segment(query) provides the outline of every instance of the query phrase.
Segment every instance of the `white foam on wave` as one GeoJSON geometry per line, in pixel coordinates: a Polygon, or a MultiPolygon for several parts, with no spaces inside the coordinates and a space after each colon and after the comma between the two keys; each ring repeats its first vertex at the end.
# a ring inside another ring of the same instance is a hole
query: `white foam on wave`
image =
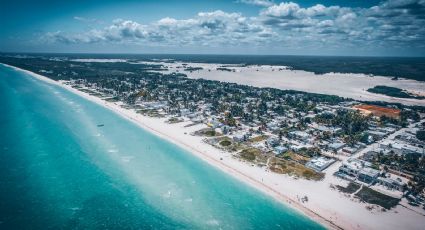
{"type": "Polygon", "coordinates": [[[163,197],[167,199],[170,198],[171,198],[172,193],[171,192],[169,189],[167,192],[162,195],[163,197]]]}
{"type": "Polygon", "coordinates": [[[219,226],[220,224],[220,222],[219,221],[215,219],[210,219],[212,220],[208,220],[206,223],[207,225],[214,226],[219,226]]]}
{"type": "Polygon", "coordinates": [[[124,156],[120,158],[122,159],[121,160],[126,163],[130,162],[134,157],[135,156],[124,156]]]}

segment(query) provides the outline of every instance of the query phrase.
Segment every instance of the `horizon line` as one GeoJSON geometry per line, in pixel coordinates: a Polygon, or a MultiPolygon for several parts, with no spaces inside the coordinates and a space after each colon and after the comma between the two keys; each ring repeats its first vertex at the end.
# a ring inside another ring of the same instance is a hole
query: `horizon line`
{"type": "Polygon", "coordinates": [[[91,55],[89,54],[98,55],[187,55],[210,56],[282,56],[315,57],[354,57],[354,58],[358,57],[379,58],[425,58],[425,55],[421,56],[420,55],[416,56],[398,56],[390,55],[386,56],[382,55],[331,55],[325,54],[321,55],[315,54],[244,54],[240,53],[224,54],[213,53],[209,54],[203,53],[129,53],[109,52],[111,53],[105,52],[106,53],[98,52],[24,52],[20,51],[16,52],[6,51],[0,51],[0,54],[39,54],[43,55],[50,54],[75,55],[82,54],[91,55]]]}

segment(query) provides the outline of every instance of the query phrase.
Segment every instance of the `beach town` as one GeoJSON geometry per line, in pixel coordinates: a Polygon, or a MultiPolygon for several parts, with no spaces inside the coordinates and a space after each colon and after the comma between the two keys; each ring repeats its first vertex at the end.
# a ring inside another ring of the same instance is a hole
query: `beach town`
{"type": "Polygon", "coordinates": [[[425,0],[380,0],[358,1],[313,0],[118,0],[60,0],[0,1],[0,148],[0,229],[130,229],[283,230],[304,229],[313,230],[334,229],[343,230],[425,230],[425,0]]]}
{"type": "MultiPolygon", "coordinates": [[[[397,104],[365,102],[337,96],[269,88],[263,88],[216,81],[189,78],[180,72],[162,73],[150,70],[136,78],[127,76],[94,78],[86,77],[80,79],[76,73],[70,79],[54,81],[30,72],[40,79],[54,83],[108,108],[139,125],[184,148],[211,164],[281,201],[301,211],[316,220],[332,228],[355,229],[379,229],[391,222],[390,228],[397,229],[408,226],[414,229],[424,220],[424,179],[421,171],[424,161],[424,110],[420,107],[397,104]]],[[[45,68],[37,70],[41,74],[58,74],[45,68]]],[[[196,71],[188,68],[187,72],[196,71]]]]}

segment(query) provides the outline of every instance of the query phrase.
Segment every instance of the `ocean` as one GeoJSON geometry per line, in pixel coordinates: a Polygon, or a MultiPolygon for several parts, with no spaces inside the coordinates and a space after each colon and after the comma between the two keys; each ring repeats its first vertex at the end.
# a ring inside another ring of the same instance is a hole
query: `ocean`
{"type": "Polygon", "coordinates": [[[323,227],[296,211],[287,207],[258,191],[211,166],[175,145],[150,133],[111,111],[57,86],[40,81],[28,75],[0,65],[0,151],[1,155],[0,168],[0,229],[323,229],[323,227]]]}

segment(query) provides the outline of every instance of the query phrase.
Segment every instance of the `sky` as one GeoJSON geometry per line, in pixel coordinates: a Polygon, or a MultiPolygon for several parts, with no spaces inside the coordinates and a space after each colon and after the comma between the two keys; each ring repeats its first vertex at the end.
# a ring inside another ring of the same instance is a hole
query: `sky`
{"type": "Polygon", "coordinates": [[[42,52],[65,53],[123,53],[222,54],[295,55],[385,56],[425,56],[425,0],[306,0],[302,1],[254,0],[126,0],[115,1],[109,0],[62,1],[50,0],[27,1],[22,0],[1,0],[0,5],[0,52],[42,52]]]}

